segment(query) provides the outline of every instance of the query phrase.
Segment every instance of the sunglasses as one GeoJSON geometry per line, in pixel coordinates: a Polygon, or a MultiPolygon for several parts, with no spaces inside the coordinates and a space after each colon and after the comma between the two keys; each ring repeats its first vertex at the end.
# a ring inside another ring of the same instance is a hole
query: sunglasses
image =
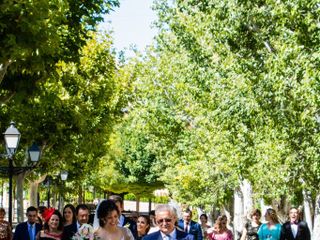
{"type": "Polygon", "coordinates": [[[165,218],[157,220],[158,225],[159,224],[160,224],[164,223],[162,222],[169,223],[173,220],[168,218],[165,218]]]}

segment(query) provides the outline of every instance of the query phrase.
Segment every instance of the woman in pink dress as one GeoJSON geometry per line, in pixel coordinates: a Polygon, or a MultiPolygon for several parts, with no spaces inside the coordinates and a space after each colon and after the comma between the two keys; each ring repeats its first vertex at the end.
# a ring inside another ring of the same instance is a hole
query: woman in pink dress
{"type": "MultiPolygon", "coordinates": [[[[233,240],[233,235],[231,231],[226,227],[227,223],[227,220],[223,217],[219,217],[216,221],[213,228],[213,232],[212,230],[211,233],[208,234],[208,238],[211,240],[233,240]]],[[[209,233],[209,230],[208,231],[209,233]]]]}

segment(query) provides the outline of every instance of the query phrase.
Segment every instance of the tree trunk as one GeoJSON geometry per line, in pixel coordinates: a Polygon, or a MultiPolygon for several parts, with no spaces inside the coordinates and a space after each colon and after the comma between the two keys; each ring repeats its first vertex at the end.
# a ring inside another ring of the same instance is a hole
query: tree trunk
{"type": "Polygon", "coordinates": [[[250,214],[253,209],[253,205],[252,188],[250,183],[248,180],[244,179],[240,184],[240,188],[242,193],[243,201],[243,216],[241,217],[245,218],[249,217],[250,214]]]}
{"type": "Polygon", "coordinates": [[[261,219],[262,221],[266,221],[264,216],[265,216],[266,211],[268,208],[272,208],[272,206],[270,205],[265,205],[265,203],[263,199],[260,200],[261,212],[262,214],[261,219]]]}
{"type": "Polygon", "coordinates": [[[82,204],[83,202],[83,196],[82,187],[83,186],[79,185],[78,190],[78,204],[82,204]]]}
{"type": "Polygon", "coordinates": [[[312,229],[313,228],[311,212],[311,199],[310,194],[308,194],[304,189],[303,191],[303,198],[304,212],[304,216],[305,220],[307,223],[310,229],[312,229]]]}
{"type": "Polygon", "coordinates": [[[39,178],[39,179],[32,182],[30,182],[30,204],[28,205],[38,207],[37,202],[38,204],[37,198],[38,200],[38,187],[41,182],[43,182],[46,177],[46,175],[44,175],[39,178]]]}
{"type": "Polygon", "coordinates": [[[54,190],[52,196],[53,197],[52,200],[52,207],[57,208],[57,190],[55,185],[54,190]]]}
{"type": "Polygon", "coordinates": [[[149,213],[152,209],[152,200],[150,197],[149,199],[148,203],[149,201],[148,207],[149,213]]]}
{"type": "Polygon", "coordinates": [[[60,195],[59,200],[59,211],[62,212],[63,212],[64,204],[64,198],[62,194],[58,194],[60,195]]]}
{"type": "Polygon", "coordinates": [[[0,64],[0,84],[4,78],[5,75],[9,66],[11,65],[13,61],[10,59],[8,61],[1,63],[0,64]]]}
{"type": "Polygon", "coordinates": [[[34,182],[30,182],[30,206],[36,206],[37,202],[38,187],[39,183],[36,181],[34,182]]]}
{"type": "Polygon", "coordinates": [[[17,174],[16,181],[17,190],[16,188],[17,209],[17,220],[19,223],[24,221],[24,210],[23,193],[23,186],[24,180],[26,173],[24,172],[18,175],[17,174]]]}
{"type": "Polygon", "coordinates": [[[140,197],[137,196],[136,199],[136,211],[138,214],[139,216],[140,208],[140,197]]]}
{"type": "Polygon", "coordinates": [[[244,198],[239,188],[234,191],[234,214],[233,225],[234,239],[238,239],[241,234],[243,227],[244,206],[244,198]]]}
{"type": "Polygon", "coordinates": [[[1,199],[0,206],[3,207],[4,206],[3,201],[5,192],[4,191],[4,181],[1,181],[1,199]]]}
{"type": "Polygon", "coordinates": [[[312,233],[312,239],[315,240],[319,240],[320,238],[320,193],[318,193],[316,197],[315,204],[315,209],[314,220],[314,224],[312,233]]]}

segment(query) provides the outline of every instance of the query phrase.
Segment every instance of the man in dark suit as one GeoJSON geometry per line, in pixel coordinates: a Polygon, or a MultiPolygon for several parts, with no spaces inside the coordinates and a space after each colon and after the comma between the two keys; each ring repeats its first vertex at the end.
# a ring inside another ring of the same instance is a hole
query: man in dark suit
{"type": "Polygon", "coordinates": [[[186,209],[183,213],[183,219],[180,219],[177,226],[184,230],[184,232],[188,233],[193,235],[195,240],[202,240],[202,233],[200,224],[192,220],[192,212],[190,209],[186,209]]]}
{"type": "Polygon", "coordinates": [[[35,207],[31,206],[28,208],[27,209],[26,215],[27,217],[27,221],[19,224],[16,227],[14,235],[13,240],[35,240],[36,238],[37,233],[42,229],[42,225],[37,223],[36,222],[38,216],[37,214],[37,210],[35,207]]]}
{"type": "Polygon", "coordinates": [[[120,213],[119,222],[118,226],[119,225],[121,227],[128,227],[132,233],[134,235],[132,236],[137,236],[137,227],[136,223],[128,218],[124,215],[122,213],[124,209],[124,203],[122,198],[118,195],[111,195],[109,198],[109,199],[114,201],[118,208],[120,213]]]}
{"type": "Polygon", "coordinates": [[[294,207],[292,207],[289,211],[289,218],[290,220],[282,225],[281,231],[280,240],[310,240],[311,236],[310,231],[306,222],[300,220],[300,213],[298,209],[294,207]]]}
{"type": "Polygon", "coordinates": [[[161,204],[163,205],[158,205],[155,210],[156,218],[156,222],[160,230],[152,233],[143,237],[143,240],[192,240],[194,239],[193,235],[179,230],[176,228],[175,224],[177,220],[177,216],[175,208],[171,206],[166,204],[161,204]]]}
{"type": "Polygon", "coordinates": [[[85,204],[78,204],[76,208],[76,217],[77,221],[76,224],[76,232],[78,231],[80,227],[84,224],[88,224],[89,220],[89,209],[87,205],[85,204]]]}

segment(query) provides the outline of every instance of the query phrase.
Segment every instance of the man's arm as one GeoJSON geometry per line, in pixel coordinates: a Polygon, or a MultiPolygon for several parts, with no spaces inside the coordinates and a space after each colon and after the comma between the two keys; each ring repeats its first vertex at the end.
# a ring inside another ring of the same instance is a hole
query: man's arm
{"type": "Polygon", "coordinates": [[[285,223],[281,226],[280,239],[281,240],[286,240],[286,228],[285,230],[286,223],[285,223]]]}
{"type": "Polygon", "coordinates": [[[21,239],[19,235],[21,231],[21,224],[18,224],[16,227],[13,237],[13,240],[17,240],[21,239]]]}
{"type": "Polygon", "coordinates": [[[202,240],[203,239],[201,226],[200,225],[199,223],[196,223],[197,231],[197,240],[202,240]]]}
{"type": "Polygon", "coordinates": [[[310,230],[307,223],[305,221],[304,225],[305,231],[305,240],[310,240],[311,239],[311,235],[310,230]]]}

